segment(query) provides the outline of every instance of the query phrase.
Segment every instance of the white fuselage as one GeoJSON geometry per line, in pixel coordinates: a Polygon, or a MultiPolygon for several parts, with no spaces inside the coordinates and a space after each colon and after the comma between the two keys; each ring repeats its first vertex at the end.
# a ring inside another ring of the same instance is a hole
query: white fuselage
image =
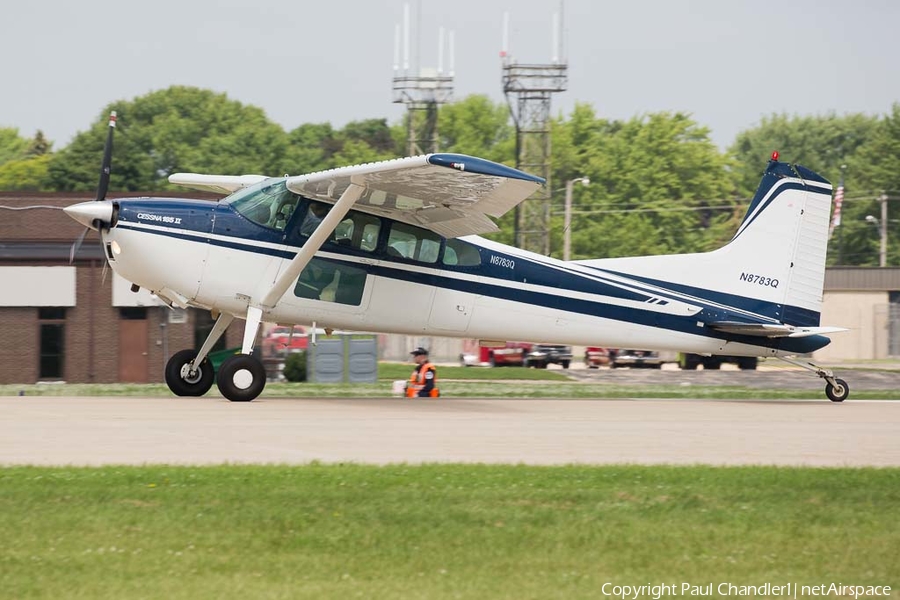
{"type": "MultiPolygon", "coordinates": [[[[324,248],[315,256],[348,264],[367,272],[358,305],[298,297],[289,291],[262,319],[267,322],[309,324],[347,330],[620,347],[744,355],[779,355],[779,350],[709,336],[699,325],[696,333],[659,327],[657,319],[688,319],[705,307],[668,289],[655,294],[654,287],[569,262],[563,262],[471,236],[467,240],[481,248],[486,269],[462,271],[372,257],[353,256],[334,248],[324,248]],[[623,309],[644,316],[641,323],[618,316],[623,309]],[[610,287],[621,294],[616,297],[603,292],[610,287]],[[589,288],[600,280],[604,285],[595,291],[589,288]],[[536,271],[534,283],[528,276],[530,269],[536,271]],[[567,310],[566,305],[577,305],[580,310],[567,310]]],[[[263,296],[298,248],[262,241],[234,240],[225,235],[199,234],[167,224],[139,223],[130,228],[116,227],[103,234],[105,243],[115,242],[119,249],[110,265],[124,278],[150,290],[172,304],[212,309],[244,318],[249,303],[263,296]],[[232,241],[240,241],[240,248],[233,247],[232,241]]]]}

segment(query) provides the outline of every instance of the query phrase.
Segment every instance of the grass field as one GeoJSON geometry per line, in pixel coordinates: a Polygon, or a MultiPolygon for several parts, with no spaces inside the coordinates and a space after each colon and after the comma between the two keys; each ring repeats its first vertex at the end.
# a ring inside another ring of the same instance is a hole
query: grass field
{"type": "Polygon", "coordinates": [[[621,467],[369,466],[314,464],[302,467],[0,468],[0,598],[599,598],[603,584],[732,583],[739,585],[833,583],[900,586],[900,469],[837,469],[621,467]]]}

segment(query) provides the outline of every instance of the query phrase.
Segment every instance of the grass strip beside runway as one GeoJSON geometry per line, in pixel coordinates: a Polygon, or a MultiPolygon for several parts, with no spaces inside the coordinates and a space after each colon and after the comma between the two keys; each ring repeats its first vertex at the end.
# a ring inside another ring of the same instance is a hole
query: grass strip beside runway
{"type": "Polygon", "coordinates": [[[276,466],[52,468],[0,468],[0,591],[9,598],[555,598],[598,598],[604,583],[631,584],[730,582],[739,585],[844,583],[900,587],[900,469],[843,469],[670,467],[374,466],[312,464],[301,467],[276,466]]]}

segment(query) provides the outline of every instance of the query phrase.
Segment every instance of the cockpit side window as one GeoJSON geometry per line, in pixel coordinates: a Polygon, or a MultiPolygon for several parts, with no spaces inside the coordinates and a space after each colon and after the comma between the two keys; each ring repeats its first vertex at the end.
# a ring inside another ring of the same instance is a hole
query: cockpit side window
{"type": "Polygon", "coordinates": [[[225,202],[231,206],[235,211],[256,224],[281,231],[283,231],[299,201],[299,196],[291,192],[286,188],[285,181],[281,180],[267,180],[259,184],[240,191],[229,197],[225,202]]]}
{"type": "MultiPolygon", "coordinates": [[[[377,246],[381,227],[381,218],[351,209],[330,235],[325,244],[335,244],[369,253],[374,252],[377,246]]],[[[298,229],[290,234],[290,239],[302,244],[316,229],[334,205],[314,200],[310,200],[303,219],[299,220],[298,229]]]]}

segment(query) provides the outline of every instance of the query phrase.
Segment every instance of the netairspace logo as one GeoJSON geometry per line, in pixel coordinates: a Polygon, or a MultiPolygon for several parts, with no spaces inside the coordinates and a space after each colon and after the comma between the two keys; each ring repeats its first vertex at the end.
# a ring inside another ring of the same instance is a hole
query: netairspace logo
{"type": "Polygon", "coordinates": [[[782,597],[790,598],[827,596],[867,597],[891,596],[891,586],[853,585],[846,585],[842,583],[825,583],[817,585],[801,585],[796,583],[748,585],[741,585],[728,582],[696,584],[685,582],[678,584],[661,584],[622,585],[608,582],[603,584],[601,591],[604,596],[626,600],[637,600],[641,598],[651,598],[655,600],[670,596],[696,597],[719,596],[739,596],[782,597]]]}

